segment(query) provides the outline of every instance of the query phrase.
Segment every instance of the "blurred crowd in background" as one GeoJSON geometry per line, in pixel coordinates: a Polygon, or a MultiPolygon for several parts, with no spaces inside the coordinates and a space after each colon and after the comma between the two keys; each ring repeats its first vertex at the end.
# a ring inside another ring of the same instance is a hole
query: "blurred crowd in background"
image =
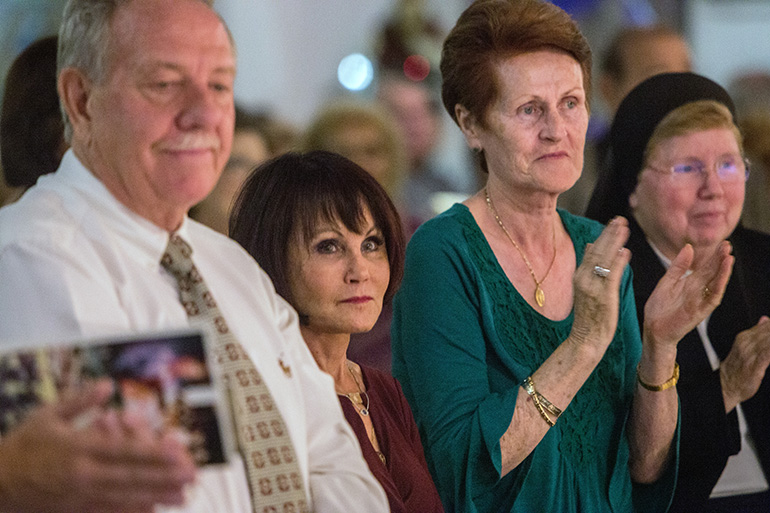
{"type": "MultiPolygon", "coordinates": [[[[447,3],[428,0],[396,0],[383,4],[372,1],[366,9],[382,13],[379,19],[339,34],[339,38],[367,42],[358,50],[372,60],[372,84],[359,91],[351,91],[325,77],[316,83],[312,80],[299,85],[312,93],[311,108],[297,98],[297,110],[286,109],[287,98],[255,102],[250,90],[261,85],[236,83],[238,115],[233,156],[218,186],[205,202],[195,208],[192,215],[220,231],[227,232],[227,214],[234,194],[253,165],[291,149],[328,149],[342,154],[362,165],[383,184],[401,210],[407,232],[479,188],[479,171],[461,136],[441,107],[438,61],[447,26],[468,3],[462,0],[447,3]]],[[[591,119],[583,178],[560,201],[560,206],[578,214],[583,214],[606,149],[605,132],[620,98],[642,79],[657,72],[693,70],[708,76],[709,55],[698,55],[694,39],[710,28],[697,25],[698,1],[640,0],[562,0],[554,2],[576,18],[594,50],[594,78],[591,119]]],[[[770,62],[737,72],[727,80],[711,76],[729,90],[738,104],[739,119],[752,165],[743,223],[752,228],[770,231],[769,182],[764,171],[770,160],[770,62]]],[[[4,77],[18,55],[38,39],[55,34],[64,0],[5,0],[0,7],[3,28],[0,32],[0,71],[4,77]]],[[[19,162],[14,155],[2,155],[5,179],[0,182],[0,203],[9,201],[34,182],[39,169],[51,170],[65,148],[62,144],[51,156],[43,151],[34,152],[54,162],[49,165],[19,162]]],[[[50,69],[54,57],[40,48],[16,69],[16,86],[5,80],[0,90],[10,87],[26,88],[29,96],[40,97],[40,118],[56,112],[55,98],[49,94],[46,106],[41,104],[54,75],[48,70],[47,81],[29,89],[30,79],[46,71],[30,69],[37,65],[50,69]]],[[[215,4],[226,19],[247,8],[257,13],[280,10],[311,11],[287,2],[280,7],[240,3],[236,0],[219,0],[215,4]]],[[[260,39],[241,41],[237,23],[231,23],[239,48],[240,75],[249,57],[270,52],[252,48],[260,39]]],[[[14,105],[4,105],[4,138],[21,140],[26,135],[14,117],[14,105]]],[[[297,40],[313,40],[313,44],[330,46],[328,35],[308,35],[297,40]]],[[[50,148],[50,134],[43,140],[25,142],[50,148]]],[[[731,13],[740,13],[741,2],[732,3],[731,13]]],[[[309,67],[304,62],[285,65],[296,68],[309,67]]],[[[265,70],[247,70],[254,77],[265,70]]],[[[340,7],[330,0],[328,10],[340,7]]],[[[297,27],[307,26],[297,19],[297,27]]]]}

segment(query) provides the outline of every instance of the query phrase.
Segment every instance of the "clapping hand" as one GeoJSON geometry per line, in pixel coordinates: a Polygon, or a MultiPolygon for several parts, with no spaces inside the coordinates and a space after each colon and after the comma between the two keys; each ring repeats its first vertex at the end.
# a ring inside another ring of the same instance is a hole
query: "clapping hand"
{"type": "Polygon", "coordinates": [[[644,332],[651,342],[673,350],[681,338],[693,329],[713,311],[720,303],[732,270],[734,258],[731,254],[731,246],[729,242],[723,241],[711,260],[689,273],[694,257],[694,251],[692,245],[686,244],[672,262],[667,272],[661,279],[646,302],[644,312],[644,332]]]}
{"type": "Polygon", "coordinates": [[[726,412],[730,412],[739,403],[750,399],[758,391],[770,362],[770,318],[763,316],[755,326],[738,334],[728,355],[720,366],[720,377],[726,412]]]}
{"type": "Polygon", "coordinates": [[[608,225],[594,243],[588,245],[581,265],[576,269],[573,280],[575,313],[571,337],[582,345],[592,344],[603,354],[614,336],[617,327],[619,308],[619,289],[623,273],[631,257],[630,252],[623,247],[630,233],[626,218],[616,217],[608,225]]]}

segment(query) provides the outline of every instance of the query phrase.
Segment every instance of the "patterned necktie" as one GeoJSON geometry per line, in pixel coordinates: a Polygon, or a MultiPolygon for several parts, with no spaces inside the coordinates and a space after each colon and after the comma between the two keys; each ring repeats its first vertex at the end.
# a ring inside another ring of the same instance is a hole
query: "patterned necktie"
{"type": "Polygon", "coordinates": [[[172,235],[161,262],[162,266],[176,278],[182,303],[193,326],[211,326],[216,334],[214,350],[227,382],[234,414],[239,446],[246,464],[251,491],[253,512],[258,513],[298,513],[307,511],[307,504],[302,478],[291,439],[279,410],[275,406],[270,391],[241,345],[230,331],[221,312],[191,258],[192,248],[178,235],[172,235]]]}

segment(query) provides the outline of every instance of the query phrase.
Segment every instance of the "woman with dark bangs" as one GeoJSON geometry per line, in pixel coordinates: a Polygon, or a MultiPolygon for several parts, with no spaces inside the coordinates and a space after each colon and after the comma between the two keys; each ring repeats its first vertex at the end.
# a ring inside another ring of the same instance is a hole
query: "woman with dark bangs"
{"type": "Polygon", "coordinates": [[[414,418],[398,382],[390,375],[348,360],[347,355],[351,334],[370,330],[378,318],[384,301],[389,301],[399,285],[403,270],[404,237],[398,213],[388,195],[373,177],[352,161],[331,152],[317,151],[304,154],[288,153],[257,168],[243,187],[231,218],[230,233],[257,261],[272,279],[277,292],[299,312],[302,334],[319,367],[332,376],[345,416],[359,440],[364,457],[374,475],[386,491],[392,512],[442,512],[443,508],[427,467],[414,418]]]}

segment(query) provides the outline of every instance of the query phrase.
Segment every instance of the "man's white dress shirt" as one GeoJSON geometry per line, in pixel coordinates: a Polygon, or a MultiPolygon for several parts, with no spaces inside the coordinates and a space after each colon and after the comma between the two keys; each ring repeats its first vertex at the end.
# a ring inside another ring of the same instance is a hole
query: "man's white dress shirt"
{"type": "MultiPolygon", "coordinates": [[[[89,172],[69,149],[56,173],[44,177],[16,203],[0,210],[0,351],[4,343],[53,343],[126,333],[157,331],[189,327],[188,318],[179,301],[176,282],[160,265],[170,234],[126,208],[89,172]]],[[[237,243],[187,218],[178,232],[193,248],[193,258],[233,331],[266,381],[291,433],[313,511],[336,513],[353,511],[388,512],[386,496],[368,469],[355,436],[342,415],[331,377],[320,371],[300,335],[297,313],[276,293],[268,277],[237,243]],[[282,370],[279,360],[290,367],[290,376],[282,370]]],[[[230,465],[202,469],[185,508],[173,511],[221,513],[252,512],[243,461],[236,455],[230,465]]]]}

